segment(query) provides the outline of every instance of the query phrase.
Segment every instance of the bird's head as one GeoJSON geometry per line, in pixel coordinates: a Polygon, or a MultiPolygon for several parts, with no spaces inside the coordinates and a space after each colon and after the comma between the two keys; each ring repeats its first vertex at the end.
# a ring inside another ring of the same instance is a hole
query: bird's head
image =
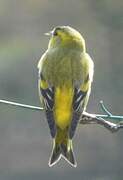
{"type": "Polygon", "coordinates": [[[78,31],[74,29],[69,26],[60,26],[56,27],[51,31],[48,33],[46,33],[46,35],[50,35],[49,48],[63,47],[76,48],[81,48],[81,50],[85,51],[85,43],[84,39],[78,31]]]}

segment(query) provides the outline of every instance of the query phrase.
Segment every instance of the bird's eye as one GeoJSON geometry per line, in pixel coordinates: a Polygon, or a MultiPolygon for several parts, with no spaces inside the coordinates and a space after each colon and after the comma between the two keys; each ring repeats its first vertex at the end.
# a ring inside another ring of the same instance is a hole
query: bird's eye
{"type": "Polygon", "coordinates": [[[53,35],[56,36],[58,35],[58,32],[62,29],[60,27],[56,27],[53,32],[53,35]]]}
{"type": "Polygon", "coordinates": [[[56,36],[58,35],[57,30],[54,30],[53,35],[56,36]]]}

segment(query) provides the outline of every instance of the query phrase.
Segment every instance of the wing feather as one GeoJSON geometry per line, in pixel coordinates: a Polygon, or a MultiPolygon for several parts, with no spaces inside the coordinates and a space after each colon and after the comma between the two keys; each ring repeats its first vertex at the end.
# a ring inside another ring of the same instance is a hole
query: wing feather
{"type": "Polygon", "coordinates": [[[42,57],[38,64],[39,74],[39,78],[38,83],[39,93],[40,99],[44,106],[45,110],[45,112],[47,120],[52,138],[54,138],[56,134],[56,125],[54,119],[53,109],[54,103],[54,88],[49,86],[49,85],[43,76],[42,72],[43,62],[45,61],[46,57],[46,52],[42,57]]]}

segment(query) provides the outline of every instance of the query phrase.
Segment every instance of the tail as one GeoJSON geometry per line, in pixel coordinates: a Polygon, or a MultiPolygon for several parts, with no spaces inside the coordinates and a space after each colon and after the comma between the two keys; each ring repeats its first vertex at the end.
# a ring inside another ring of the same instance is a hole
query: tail
{"type": "Polygon", "coordinates": [[[66,142],[62,141],[61,143],[57,143],[55,139],[53,141],[53,147],[51,155],[49,162],[49,166],[51,167],[57,163],[61,158],[62,156],[71,166],[76,167],[77,167],[77,164],[74,156],[72,144],[72,140],[68,139],[66,142]]]}

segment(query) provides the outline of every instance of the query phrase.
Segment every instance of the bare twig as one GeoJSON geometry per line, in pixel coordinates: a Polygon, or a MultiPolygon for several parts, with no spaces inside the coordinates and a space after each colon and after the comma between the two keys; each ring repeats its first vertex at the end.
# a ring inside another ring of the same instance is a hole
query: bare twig
{"type": "MultiPolygon", "coordinates": [[[[107,114],[92,114],[85,112],[81,115],[80,124],[97,124],[102,125],[112,132],[115,132],[121,128],[123,128],[123,124],[122,119],[123,121],[123,116],[118,116],[114,115],[108,111],[106,107],[104,106],[103,101],[100,101],[100,103],[101,109],[107,114]],[[111,120],[118,120],[119,122],[115,124],[116,123],[111,122],[111,120]],[[104,120],[106,119],[111,119],[109,120],[104,120]]],[[[25,108],[33,110],[37,110],[40,111],[45,109],[43,107],[33,106],[32,105],[17,103],[17,102],[2,100],[1,98],[0,103],[1,103],[14,106],[25,108]]]]}
{"type": "Polygon", "coordinates": [[[123,126],[122,122],[116,123],[116,124],[107,120],[103,119],[104,118],[99,117],[99,114],[97,118],[96,114],[92,114],[85,112],[84,112],[81,117],[80,122],[80,124],[98,124],[103,126],[112,132],[116,132],[120,129],[123,128],[123,126]]]}
{"type": "Polygon", "coordinates": [[[1,103],[10,105],[19,107],[26,108],[33,110],[44,110],[42,109],[44,108],[35,106],[24,104],[18,103],[10,101],[2,100],[1,98],[0,103],[1,103]]]}

